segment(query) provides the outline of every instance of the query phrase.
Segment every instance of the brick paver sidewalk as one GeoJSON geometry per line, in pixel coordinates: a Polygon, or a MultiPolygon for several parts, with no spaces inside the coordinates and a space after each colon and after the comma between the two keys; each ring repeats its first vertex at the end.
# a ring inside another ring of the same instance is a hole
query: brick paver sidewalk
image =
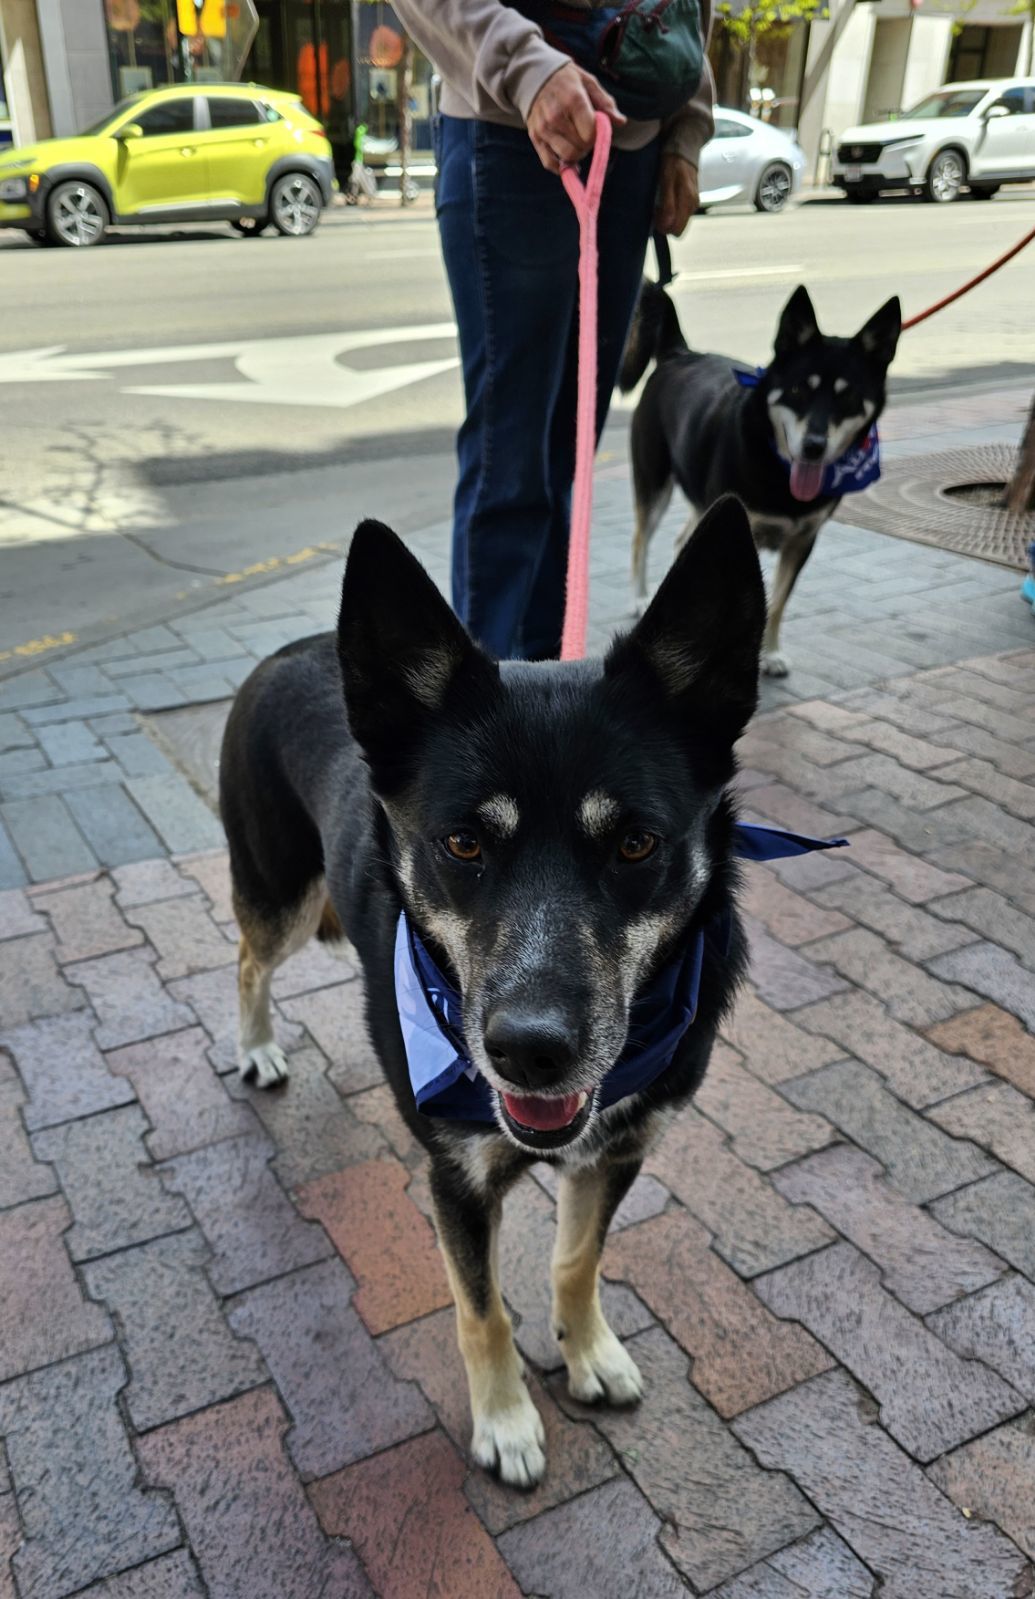
{"type": "Polygon", "coordinates": [[[0,1435],[0,1596],[115,1599],[339,1599],[355,1595],[665,1599],[686,1592],[732,1599],[1018,1599],[1032,1593],[1035,1519],[1035,865],[1035,650],[989,655],[773,710],[744,739],[742,791],[748,815],[819,833],[847,832],[852,851],[748,869],[754,973],[695,1104],[669,1130],[622,1209],[604,1260],[609,1314],[648,1377],[646,1399],[634,1412],[590,1411],[567,1399],[546,1315],[553,1203],[549,1171],[523,1181],[507,1205],[502,1274],[548,1436],[549,1476],[530,1496],[502,1490],[467,1462],[467,1400],[419,1154],[390,1103],[362,1031],[360,978],[314,947],[287,965],[274,985],[279,1028],[294,1063],[288,1090],[264,1097],[234,1075],[235,948],[222,853],[140,861],[0,894],[0,1435]]]}
{"type": "MultiPolygon", "coordinates": [[[[1035,1584],[1035,1023],[1035,650],[1013,572],[835,524],[802,577],[785,630],[793,676],[764,686],[763,709],[743,743],[742,801],[748,817],[851,838],[852,851],[747,868],[754,973],[695,1104],[673,1125],[620,1212],[605,1258],[607,1311],[649,1380],[635,1412],[589,1411],[566,1398],[547,1317],[554,1186],[542,1167],[508,1199],[502,1274],[548,1438],[549,1477],[531,1496],[505,1492],[467,1464],[468,1406],[419,1153],[395,1112],[363,1033],[361,979],[314,947],[287,965],[274,985],[279,1035],[293,1059],[288,1090],[265,1096],[241,1085],[233,1069],[236,952],[218,824],[210,808],[216,726],[234,687],[263,653],[333,618],[340,568],[306,568],[265,587],[248,583],[70,654],[2,665],[0,716],[0,1599],[352,1599],[500,1599],[674,1599],[1027,1599],[1035,1584]],[[188,760],[166,711],[208,731],[188,760]]],[[[1017,435],[1026,397],[1013,392],[896,409],[885,432],[888,457],[1017,435]]],[[[620,457],[601,463],[595,520],[593,648],[627,617],[628,471],[620,457]]],[[[437,576],[446,570],[446,527],[437,524],[409,540],[437,576]]]]}

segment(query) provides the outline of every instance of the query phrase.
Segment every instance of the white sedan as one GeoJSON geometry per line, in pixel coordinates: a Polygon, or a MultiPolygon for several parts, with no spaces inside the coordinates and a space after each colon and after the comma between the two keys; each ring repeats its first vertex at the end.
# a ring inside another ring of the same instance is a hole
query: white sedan
{"type": "Polygon", "coordinates": [[[855,203],[871,201],[883,190],[909,190],[939,204],[957,200],[965,185],[974,199],[989,199],[1003,183],[1031,181],[1035,176],[1035,78],[973,80],[944,86],[892,120],[850,128],[841,135],[832,169],[832,181],[855,203]]]}
{"type": "Polygon", "coordinates": [[[702,208],[733,200],[752,202],[759,211],[774,212],[782,210],[793,193],[799,189],[806,162],[804,153],[791,135],[756,118],[724,107],[715,107],[715,135],[702,149],[699,167],[700,200],[702,208]]]}

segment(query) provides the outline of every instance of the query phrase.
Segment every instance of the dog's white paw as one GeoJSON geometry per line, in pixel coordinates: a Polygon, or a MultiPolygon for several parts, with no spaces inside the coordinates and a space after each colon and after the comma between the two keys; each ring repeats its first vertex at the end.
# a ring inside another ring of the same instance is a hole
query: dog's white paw
{"type": "Polygon", "coordinates": [[[478,1464],[496,1473],[503,1482],[515,1487],[529,1489],[540,1482],[545,1472],[546,1462],[544,1451],[545,1435],[542,1420],[523,1384],[521,1396],[516,1403],[496,1412],[482,1414],[475,1419],[472,1441],[472,1454],[478,1464]]]}
{"type": "Polygon", "coordinates": [[[277,1044],[271,1041],[241,1051],[240,1075],[244,1081],[254,1081],[259,1088],[271,1088],[287,1080],[289,1074],[287,1061],[283,1052],[277,1044]]]}
{"type": "Polygon", "coordinates": [[[650,597],[648,593],[643,595],[634,595],[632,599],[630,611],[632,616],[637,619],[641,618],[645,614],[650,602],[650,597]]]}
{"type": "Polygon", "coordinates": [[[644,1386],[642,1376],[635,1362],[610,1327],[603,1323],[588,1350],[575,1352],[561,1345],[568,1364],[568,1385],[571,1396],[584,1403],[593,1404],[604,1400],[616,1406],[633,1404],[641,1398],[644,1386]]]}
{"type": "Polygon", "coordinates": [[[760,666],[762,674],[767,677],[778,678],[786,677],[789,673],[789,664],[785,656],[776,651],[762,653],[760,666]]]}

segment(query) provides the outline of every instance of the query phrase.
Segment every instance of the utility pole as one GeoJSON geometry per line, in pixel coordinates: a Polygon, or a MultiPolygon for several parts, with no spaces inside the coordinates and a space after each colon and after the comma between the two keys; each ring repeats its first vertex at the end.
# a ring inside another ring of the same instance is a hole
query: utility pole
{"type": "Polygon", "coordinates": [[[400,204],[405,207],[410,201],[409,163],[411,144],[412,118],[411,109],[414,46],[408,34],[403,34],[403,49],[399,72],[399,89],[398,112],[400,164],[400,204]]]}

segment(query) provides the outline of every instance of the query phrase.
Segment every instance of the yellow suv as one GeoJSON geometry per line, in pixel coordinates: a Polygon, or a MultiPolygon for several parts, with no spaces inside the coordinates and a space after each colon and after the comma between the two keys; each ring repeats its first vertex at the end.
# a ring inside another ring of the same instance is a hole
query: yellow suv
{"type": "Polygon", "coordinates": [[[141,93],[122,101],[103,119],[78,137],[50,139],[0,155],[0,226],[21,227],[40,242],[81,247],[99,243],[109,225],[225,220],[254,235],[269,225],[296,238],[312,233],[335,188],[331,147],[320,124],[308,113],[298,96],[253,85],[178,85],[141,93]]]}

